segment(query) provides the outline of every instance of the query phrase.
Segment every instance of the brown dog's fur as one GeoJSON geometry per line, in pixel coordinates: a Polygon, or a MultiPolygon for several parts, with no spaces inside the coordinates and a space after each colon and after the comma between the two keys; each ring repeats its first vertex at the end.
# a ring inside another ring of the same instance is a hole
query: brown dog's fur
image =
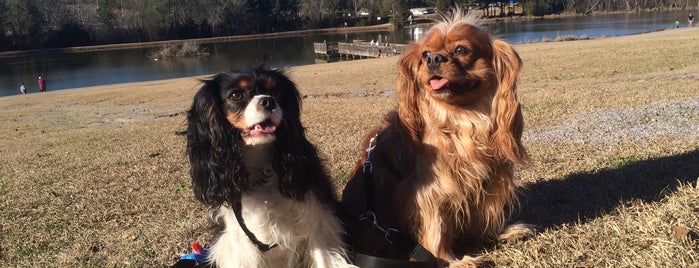
{"type": "MultiPolygon", "coordinates": [[[[506,227],[506,214],[516,202],[513,166],[527,161],[527,154],[521,143],[523,120],[516,89],[516,79],[521,67],[521,59],[508,43],[494,38],[480,28],[478,19],[455,10],[453,16],[432,27],[424,39],[411,45],[398,64],[398,77],[396,91],[398,103],[397,110],[388,114],[382,126],[377,129],[378,137],[371,158],[373,169],[371,186],[375,201],[374,210],[381,225],[396,228],[414,239],[440,259],[454,266],[468,266],[478,263],[476,259],[464,255],[466,251],[490,241],[528,235],[532,232],[528,226],[521,224],[506,227]],[[430,80],[446,79],[448,83],[441,88],[433,89],[430,80]]],[[[406,254],[397,250],[383,240],[382,234],[360,226],[352,229],[352,245],[356,251],[371,255],[396,258],[407,258],[406,254]]],[[[361,169],[365,159],[364,154],[343,193],[343,204],[353,213],[358,215],[366,210],[366,181],[361,169]]]]}

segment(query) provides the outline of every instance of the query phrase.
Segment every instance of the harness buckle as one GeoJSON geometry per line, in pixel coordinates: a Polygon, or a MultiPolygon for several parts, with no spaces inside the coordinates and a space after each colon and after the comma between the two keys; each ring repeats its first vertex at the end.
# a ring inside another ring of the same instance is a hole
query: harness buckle
{"type": "Polygon", "coordinates": [[[384,236],[385,240],[391,244],[395,244],[395,242],[392,238],[394,234],[398,234],[399,232],[400,231],[394,228],[385,228],[380,225],[379,224],[376,216],[374,212],[372,211],[368,211],[359,215],[359,221],[366,222],[370,224],[384,234],[384,236]]]}
{"type": "Polygon", "coordinates": [[[386,241],[393,245],[396,243],[392,238],[394,234],[398,234],[399,232],[397,229],[393,228],[388,228],[385,233],[384,237],[386,241]]]}
{"type": "Polygon", "coordinates": [[[369,172],[370,173],[374,172],[373,171],[373,163],[371,161],[367,160],[366,160],[364,164],[362,172],[363,171],[365,173],[369,172]]]}

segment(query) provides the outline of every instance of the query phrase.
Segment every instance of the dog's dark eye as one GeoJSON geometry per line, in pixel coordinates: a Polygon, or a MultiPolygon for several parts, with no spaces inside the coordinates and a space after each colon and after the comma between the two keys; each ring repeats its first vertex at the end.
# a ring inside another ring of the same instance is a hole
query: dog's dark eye
{"type": "Polygon", "coordinates": [[[229,100],[236,101],[241,101],[244,97],[245,96],[243,91],[239,90],[234,90],[233,93],[232,91],[228,97],[229,100]]]}
{"type": "Polygon", "coordinates": [[[457,54],[468,54],[469,52],[470,51],[466,48],[462,46],[457,46],[454,51],[457,54]]]}
{"type": "Polygon", "coordinates": [[[427,58],[430,54],[428,51],[424,51],[422,54],[423,59],[424,58],[427,58]]]}

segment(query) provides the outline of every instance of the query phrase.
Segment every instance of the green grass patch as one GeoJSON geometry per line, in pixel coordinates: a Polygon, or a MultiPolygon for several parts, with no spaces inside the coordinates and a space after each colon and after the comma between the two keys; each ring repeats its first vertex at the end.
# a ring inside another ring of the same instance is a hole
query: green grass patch
{"type": "Polygon", "coordinates": [[[618,155],[611,159],[611,165],[615,168],[619,168],[630,165],[631,164],[638,161],[639,160],[637,156],[632,155],[628,156],[618,155]]]}
{"type": "Polygon", "coordinates": [[[51,232],[63,230],[63,229],[67,228],[67,225],[65,221],[61,220],[59,221],[53,221],[44,223],[43,230],[47,232],[51,232]]]}
{"type": "Polygon", "coordinates": [[[29,257],[38,255],[48,251],[49,250],[49,246],[44,242],[40,242],[37,244],[38,243],[26,244],[20,245],[16,250],[16,252],[17,256],[22,257],[29,257]]]}
{"type": "Polygon", "coordinates": [[[0,184],[0,195],[3,195],[8,193],[9,191],[8,187],[1,183],[0,184]]]}
{"type": "Polygon", "coordinates": [[[334,178],[332,179],[335,181],[340,185],[344,185],[348,182],[350,178],[349,177],[349,173],[345,172],[342,172],[342,173],[338,175],[334,178]]]}
{"type": "Polygon", "coordinates": [[[193,188],[192,187],[190,184],[181,184],[179,183],[174,186],[174,192],[179,193],[184,191],[188,191],[193,188]]]}
{"type": "Polygon", "coordinates": [[[17,248],[16,254],[20,257],[28,257],[32,255],[33,254],[35,250],[30,246],[24,245],[17,248]]]}
{"type": "Polygon", "coordinates": [[[151,258],[155,257],[156,256],[156,252],[155,249],[149,248],[145,248],[144,247],[143,252],[144,257],[151,258]]]}

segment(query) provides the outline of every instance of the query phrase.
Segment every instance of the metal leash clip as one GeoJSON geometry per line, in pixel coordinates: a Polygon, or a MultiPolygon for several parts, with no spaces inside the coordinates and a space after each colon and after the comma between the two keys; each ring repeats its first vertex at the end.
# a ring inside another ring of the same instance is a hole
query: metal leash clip
{"type": "Polygon", "coordinates": [[[376,141],[378,134],[378,132],[375,136],[370,139],[368,147],[366,150],[367,154],[366,158],[364,163],[363,170],[364,173],[369,172],[369,173],[373,172],[373,164],[371,160],[371,154],[372,150],[376,147],[376,141]]]}
{"type": "Polygon", "coordinates": [[[397,229],[393,228],[385,228],[378,224],[377,218],[374,212],[372,211],[368,211],[363,213],[359,215],[359,221],[367,222],[374,226],[377,229],[383,233],[384,233],[384,236],[385,240],[391,244],[395,244],[395,243],[391,238],[394,234],[398,234],[399,232],[397,229]]]}

